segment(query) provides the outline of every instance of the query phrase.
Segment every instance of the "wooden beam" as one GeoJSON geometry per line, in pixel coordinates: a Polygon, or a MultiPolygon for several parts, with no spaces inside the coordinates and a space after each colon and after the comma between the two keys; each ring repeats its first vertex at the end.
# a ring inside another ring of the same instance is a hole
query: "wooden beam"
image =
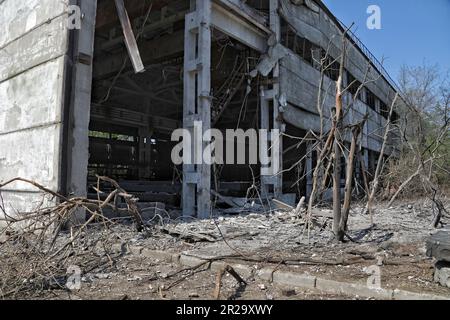
{"type": "Polygon", "coordinates": [[[115,0],[118,15],[120,20],[124,35],[125,41],[126,46],[131,60],[135,71],[137,73],[143,72],[145,69],[140,55],[139,50],[136,39],[134,35],[129,17],[125,7],[124,0],[115,0]]]}

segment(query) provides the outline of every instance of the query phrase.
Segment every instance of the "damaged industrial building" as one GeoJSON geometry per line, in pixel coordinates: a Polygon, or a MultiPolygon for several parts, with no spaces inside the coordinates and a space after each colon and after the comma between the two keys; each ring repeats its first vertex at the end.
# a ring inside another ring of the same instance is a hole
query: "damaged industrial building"
{"type": "MultiPolygon", "coordinates": [[[[294,206],[302,196],[309,196],[312,186],[312,171],[318,154],[308,152],[315,133],[329,129],[332,110],[336,100],[336,83],[339,73],[343,36],[347,42],[343,87],[350,86],[344,97],[344,104],[353,106],[345,115],[344,123],[355,123],[368,116],[361,134],[362,159],[357,160],[356,178],[361,179],[362,167],[370,173],[374,171],[381,149],[384,129],[392,102],[398,90],[382,65],[358,39],[320,1],[308,0],[196,0],[158,0],[150,1],[128,0],[80,0],[76,1],[34,0],[21,1],[5,0],[0,3],[0,183],[18,176],[38,182],[55,192],[70,197],[97,197],[97,176],[107,176],[118,181],[121,187],[138,198],[141,205],[159,203],[182,210],[182,216],[210,217],[214,204],[212,197],[245,197],[249,189],[254,186],[262,199],[276,198],[294,206]],[[228,164],[218,166],[209,164],[175,165],[170,156],[176,143],[171,136],[174,129],[183,128],[192,131],[196,121],[202,121],[202,129],[256,129],[279,130],[279,162],[273,176],[261,175],[262,165],[228,164]],[[66,21],[79,12],[81,25],[75,27],[66,21]],[[366,83],[354,102],[353,95],[361,83],[366,83]],[[324,62],[329,66],[325,71],[321,66],[324,62]],[[318,104],[319,91],[323,99],[318,104]]],[[[25,212],[43,201],[38,190],[28,184],[17,182],[1,191],[7,210],[25,212]]],[[[395,136],[391,136],[385,150],[386,156],[394,152],[395,136]]]]}
{"type": "MultiPolygon", "coordinates": [[[[362,25],[342,23],[337,16],[351,12],[348,3],[313,0],[0,0],[0,274],[0,299],[112,299],[117,300],[174,299],[260,299],[266,301],[284,299],[343,299],[356,300],[449,299],[450,276],[449,189],[450,78],[443,68],[428,66],[400,66],[400,62],[419,57],[423,48],[432,56],[425,41],[408,43],[409,54],[400,43],[378,44],[385,53],[396,57],[388,68],[401,71],[396,83],[383,65],[354,34],[362,25]]],[[[382,23],[392,40],[400,40],[396,33],[405,23],[396,17],[395,23],[382,23]]],[[[429,3],[416,8],[418,18],[440,6],[429,3]]],[[[395,10],[390,0],[379,1],[383,11],[395,10]]],[[[188,304],[179,312],[189,314],[188,304]]]]}

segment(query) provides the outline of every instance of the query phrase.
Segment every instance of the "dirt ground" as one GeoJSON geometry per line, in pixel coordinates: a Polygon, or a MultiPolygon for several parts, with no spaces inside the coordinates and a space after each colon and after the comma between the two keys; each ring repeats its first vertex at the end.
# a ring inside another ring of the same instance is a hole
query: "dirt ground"
{"type": "MultiPolygon", "coordinates": [[[[183,273],[176,279],[165,279],[168,274],[179,271],[180,266],[137,256],[130,256],[121,260],[114,272],[102,273],[94,273],[83,276],[81,289],[77,291],[62,291],[56,290],[44,291],[37,295],[33,295],[25,298],[41,299],[98,300],[159,300],[164,299],[199,300],[206,300],[213,299],[216,275],[208,270],[202,269],[192,275],[187,272],[183,273]],[[190,276],[180,283],[175,284],[189,274],[190,276]]],[[[337,299],[357,299],[353,297],[325,294],[311,291],[276,287],[267,282],[254,279],[246,279],[248,283],[245,287],[239,286],[235,279],[226,274],[222,283],[221,299],[230,300],[248,299],[254,300],[303,299],[314,300],[337,299]]]]}
{"type": "MultiPolygon", "coordinates": [[[[425,239],[437,230],[430,227],[434,216],[430,202],[418,200],[403,203],[395,207],[378,206],[373,218],[375,225],[371,225],[370,216],[363,214],[363,206],[354,206],[349,219],[348,241],[344,243],[335,243],[330,229],[332,220],[328,209],[316,210],[314,227],[308,231],[302,219],[289,212],[280,210],[272,213],[243,213],[239,215],[225,215],[218,212],[216,219],[199,221],[195,220],[185,221],[176,218],[177,212],[155,215],[150,230],[137,234],[129,223],[120,223],[104,231],[99,225],[90,228],[102,238],[108,238],[108,245],[122,248],[130,245],[208,259],[226,256],[233,257],[228,260],[246,264],[258,269],[269,266],[304,273],[331,280],[365,284],[368,277],[366,270],[368,266],[379,265],[381,272],[381,284],[383,288],[408,290],[419,293],[430,293],[450,297],[450,290],[433,282],[434,261],[425,255],[425,239]]],[[[110,299],[116,300],[133,299],[212,299],[216,280],[216,273],[200,268],[194,272],[175,263],[169,263],[135,253],[123,252],[109,255],[104,264],[91,268],[81,267],[81,289],[71,291],[57,286],[17,294],[14,298],[29,299],[110,299]]],[[[221,299],[256,299],[260,300],[295,299],[366,299],[355,296],[331,295],[316,291],[276,286],[252,276],[246,280],[247,286],[240,286],[234,278],[227,274],[223,281],[221,299]]],[[[0,261],[0,270],[7,264],[0,261]]],[[[67,265],[75,263],[68,258],[67,265]]]]}

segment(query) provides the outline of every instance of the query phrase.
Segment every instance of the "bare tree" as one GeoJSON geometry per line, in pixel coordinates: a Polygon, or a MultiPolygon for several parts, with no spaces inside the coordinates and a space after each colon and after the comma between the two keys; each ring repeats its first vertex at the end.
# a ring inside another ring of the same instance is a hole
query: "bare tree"
{"type": "Polygon", "coordinates": [[[373,181],[369,190],[367,197],[367,203],[366,210],[370,215],[372,220],[371,222],[373,225],[373,218],[372,205],[375,197],[379,189],[380,183],[380,177],[382,173],[382,169],[384,162],[384,156],[388,143],[388,139],[391,132],[393,115],[399,97],[399,93],[396,93],[395,97],[390,107],[387,121],[384,130],[383,140],[377,164],[374,175],[373,181]]]}
{"type": "MultiPolygon", "coordinates": [[[[449,185],[449,152],[450,132],[449,91],[448,78],[441,74],[438,67],[425,64],[417,67],[403,67],[400,74],[400,85],[404,95],[405,103],[400,125],[402,146],[398,161],[400,163],[408,163],[408,166],[403,165],[401,170],[391,170],[390,178],[399,184],[395,194],[390,198],[389,206],[404,192],[407,192],[410,187],[414,186],[416,192],[418,187],[434,202],[438,210],[437,218],[442,215],[442,208],[439,198],[442,192],[441,184],[449,185]],[[440,180],[440,176],[445,178],[440,180]]],[[[440,217],[432,223],[438,227],[440,217]]]]}
{"type": "MultiPolygon", "coordinates": [[[[343,241],[347,225],[352,197],[354,173],[354,163],[359,135],[365,122],[365,119],[361,122],[344,127],[343,121],[346,114],[353,106],[362,89],[369,83],[378,79],[370,79],[371,66],[369,64],[363,81],[358,87],[350,103],[346,105],[344,110],[343,98],[347,91],[356,84],[356,80],[344,87],[344,76],[346,60],[347,46],[347,29],[342,36],[341,54],[339,58],[340,62],[339,74],[336,83],[335,105],[331,111],[331,128],[325,136],[323,133],[323,113],[321,109],[322,105],[320,100],[321,96],[322,86],[320,86],[317,104],[321,118],[321,133],[318,139],[319,141],[311,152],[317,152],[317,161],[313,172],[312,189],[308,205],[308,221],[310,221],[312,216],[312,209],[315,202],[319,188],[319,180],[322,179],[321,187],[324,188],[326,179],[329,173],[333,178],[333,231],[337,240],[343,241]],[[342,208],[341,197],[341,164],[344,147],[343,138],[348,129],[351,129],[352,142],[347,160],[347,177],[346,182],[344,208],[342,208]]],[[[308,222],[308,231],[310,226],[308,222]]]]}

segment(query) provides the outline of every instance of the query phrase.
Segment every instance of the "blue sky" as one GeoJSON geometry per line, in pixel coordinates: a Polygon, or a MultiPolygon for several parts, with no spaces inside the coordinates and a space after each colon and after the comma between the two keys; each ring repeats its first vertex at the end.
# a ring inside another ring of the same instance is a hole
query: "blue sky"
{"type": "Polygon", "coordinates": [[[450,0],[323,0],[336,17],[347,25],[355,22],[354,30],[356,34],[378,59],[385,58],[384,66],[393,79],[397,80],[400,67],[404,64],[412,66],[421,65],[424,61],[430,64],[438,63],[443,70],[450,70],[450,0]],[[367,9],[369,5],[378,5],[381,10],[381,30],[370,30],[365,26],[368,16],[367,9]]]}

